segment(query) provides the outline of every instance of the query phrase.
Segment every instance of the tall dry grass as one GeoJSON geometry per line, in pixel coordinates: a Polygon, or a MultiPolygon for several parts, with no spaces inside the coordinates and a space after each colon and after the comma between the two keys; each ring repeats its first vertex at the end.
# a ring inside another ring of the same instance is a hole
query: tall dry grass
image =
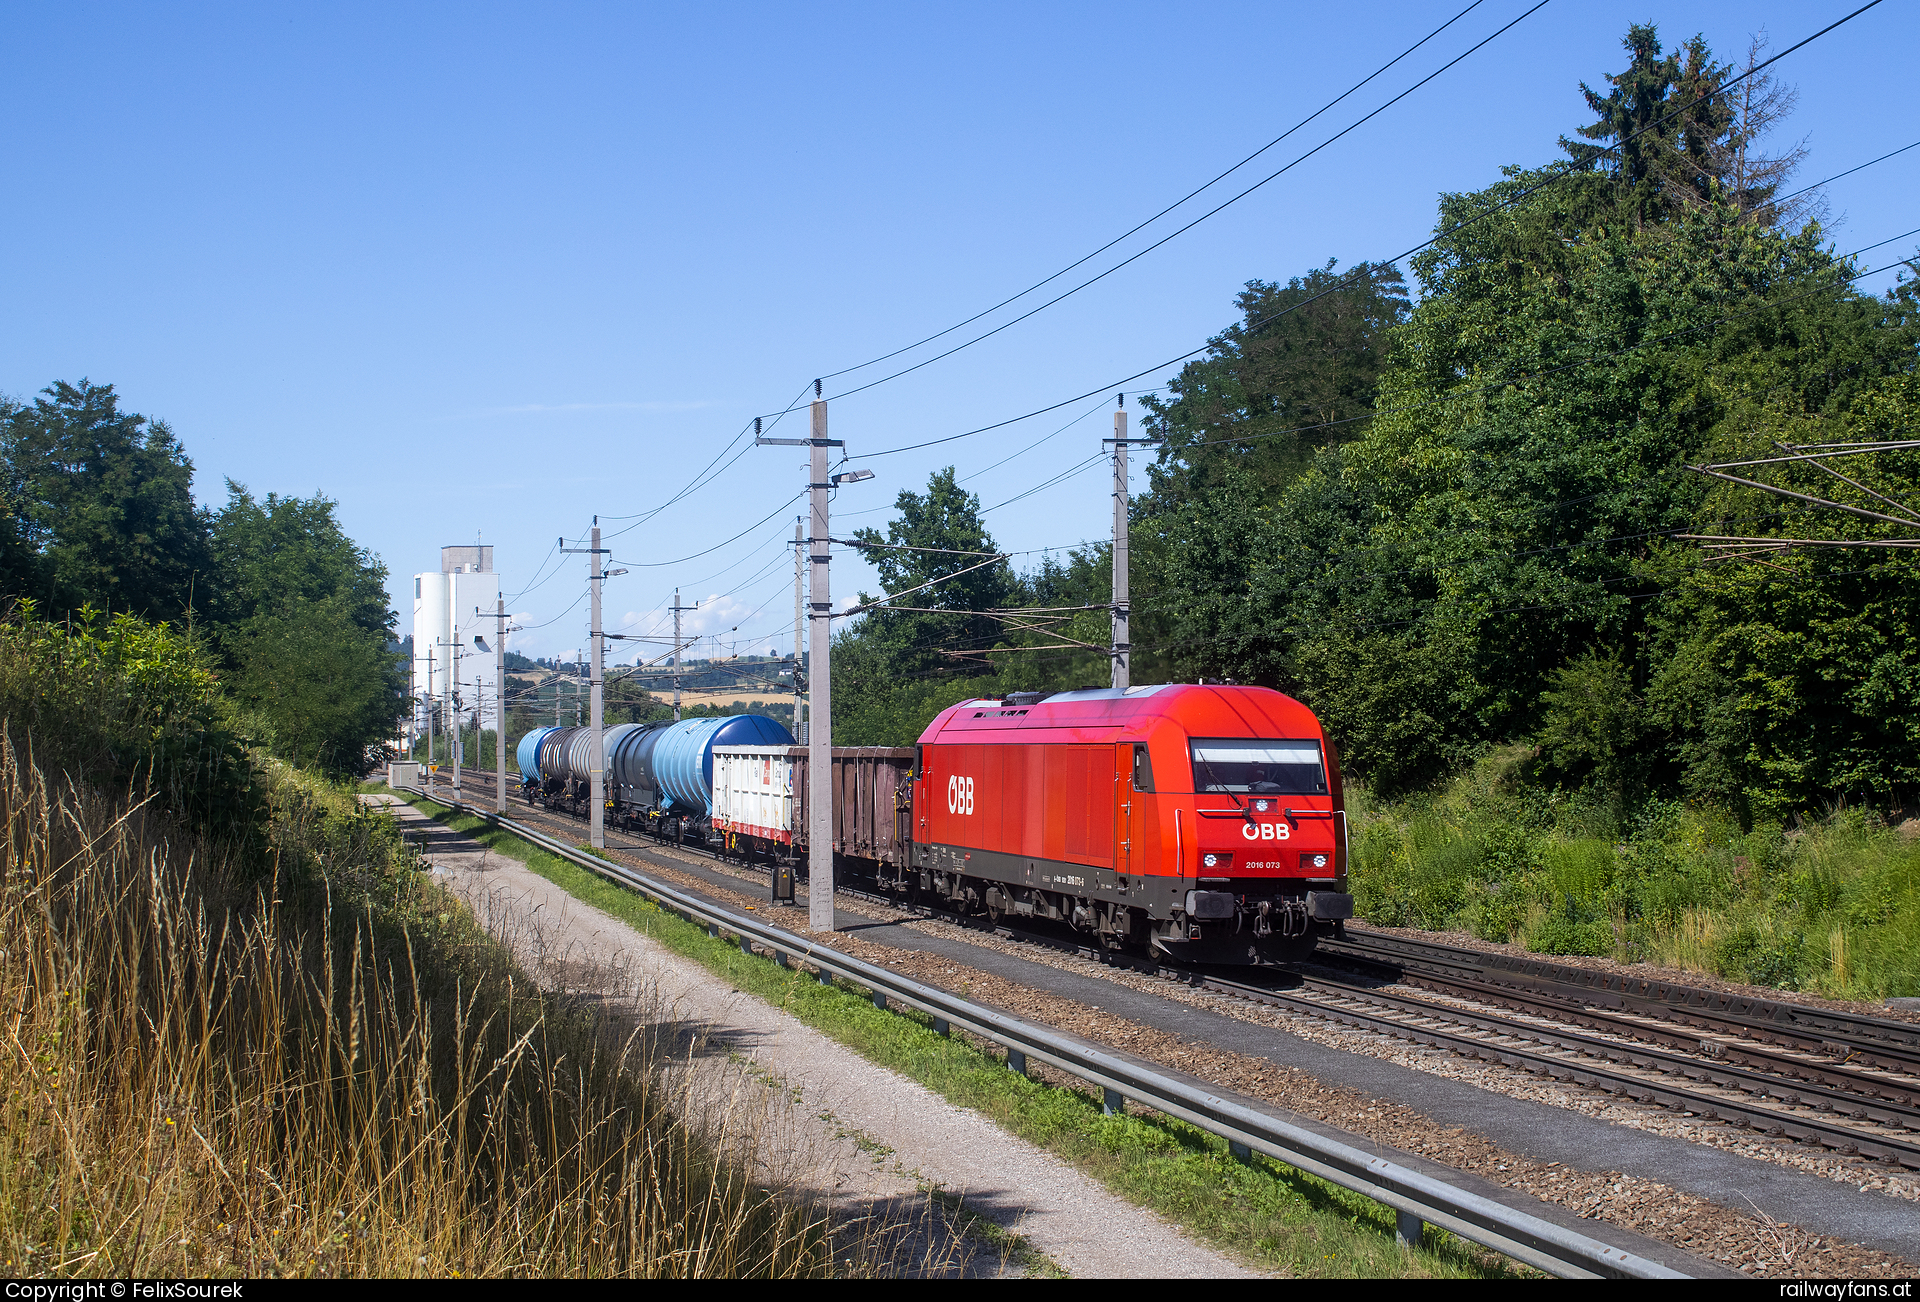
{"type": "Polygon", "coordinates": [[[378,834],[310,788],[276,802],[273,873],[226,859],[137,803],[50,781],[0,743],[0,817],[5,824],[0,940],[0,1261],[9,1275],[812,1275],[834,1265],[819,1206],[757,1187],[739,1163],[677,1119],[656,1052],[604,1012],[535,991],[466,913],[378,844],[378,834]]]}

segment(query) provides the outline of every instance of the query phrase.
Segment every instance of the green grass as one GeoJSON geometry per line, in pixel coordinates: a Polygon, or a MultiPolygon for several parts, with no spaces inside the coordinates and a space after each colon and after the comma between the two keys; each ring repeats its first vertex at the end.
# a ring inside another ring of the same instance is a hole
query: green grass
{"type": "Polygon", "coordinates": [[[1519,776],[1524,760],[1511,751],[1490,757],[1441,790],[1376,804],[1361,790],[1349,791],[1354,840],[1352,875],[1358,913],[1379,925],[1463,930],[1546,954],[1607,956],[1623,962],[1649,961],[1762,985],[1865,1000],[1920,995],[1920,843],[1895,831],[1872,809],[1843,806],[1789,827],[1764,823],[1745,830],[1724,812],[1653,799],[1626,811],[1581,791],[1568,793],[1530,785],[1519,776]]]}
{"type": "Polygon", "coordinates": [[[1248,1162],[1230,1156],[1223,1141],[1163,1115],[1104,1117],[1100,1100],[1089,1090],[1058,1088],[1009,1072],[1003,1058],[961,1038],[937,1036],[923,1016],[909,1010],[880,1011],[864,991],[841,984],[823,986],[814,976],[741,953],[736,942],[718,938],[579,866],[546,853],[487,823],[416,796],[410,803],[658,941],[841,1043],[1078,1166],[1120,1194],[1265,1270],[1310,1277],[1500,1278],[1525,1273],[1503,1259],[1429,1226],[1426,1244],[1409,1252],[1397,1248],[1391,1209],[1258,1155],[1248,1162]]]}

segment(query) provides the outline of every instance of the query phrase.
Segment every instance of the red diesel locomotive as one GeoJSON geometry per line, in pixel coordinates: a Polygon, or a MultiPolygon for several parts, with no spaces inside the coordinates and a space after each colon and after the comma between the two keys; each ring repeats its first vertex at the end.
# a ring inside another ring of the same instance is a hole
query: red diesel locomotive
{"type": "Polygon", "coordinates": [[[918,741],[911,800],[914,883],[964,908],[1050,918],[1096,934],[1110,947],[1141,946],[1181,960],[1229,963],[1299,960],[1353,912],[1346,882],[1347,831],[1338,755],[1310,710],[1279,692],[1255,687],[1167,684],[1127,689],[1090,689],[961,702],[938,715],[918,741]]]}

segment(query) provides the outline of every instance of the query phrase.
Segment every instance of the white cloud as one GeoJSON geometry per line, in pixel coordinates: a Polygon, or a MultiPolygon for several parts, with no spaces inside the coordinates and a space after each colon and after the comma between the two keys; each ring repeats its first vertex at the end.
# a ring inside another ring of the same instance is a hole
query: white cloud
{"type": "Polygon", "coordinates": [[[715,593],[701,602],[696,610],[683,615],[683,636],[704,636],[729,632],[736,626],[756,614],[756,607],[729,595],[715,593]]]}

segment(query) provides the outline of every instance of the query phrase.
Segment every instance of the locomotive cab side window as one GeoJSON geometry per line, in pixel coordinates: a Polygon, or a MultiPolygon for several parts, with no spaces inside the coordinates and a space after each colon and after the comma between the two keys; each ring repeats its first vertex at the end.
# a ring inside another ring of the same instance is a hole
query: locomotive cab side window
{"type": "Polygon", "coordinates": [[[1136,743],[1133,747],[1132,774],[1132,783],[1135,790],[1143,792],[1154,792],[1153,774],[1149,749],[1146,744],[1136,743]]]}
{"type": "Polygon", "coordinates": [[[1195,791],[1264,794],[1328,794],[1326,775],[1319,739],[1228,739],[1193,739],[1191,743],[1195,791]]]}

